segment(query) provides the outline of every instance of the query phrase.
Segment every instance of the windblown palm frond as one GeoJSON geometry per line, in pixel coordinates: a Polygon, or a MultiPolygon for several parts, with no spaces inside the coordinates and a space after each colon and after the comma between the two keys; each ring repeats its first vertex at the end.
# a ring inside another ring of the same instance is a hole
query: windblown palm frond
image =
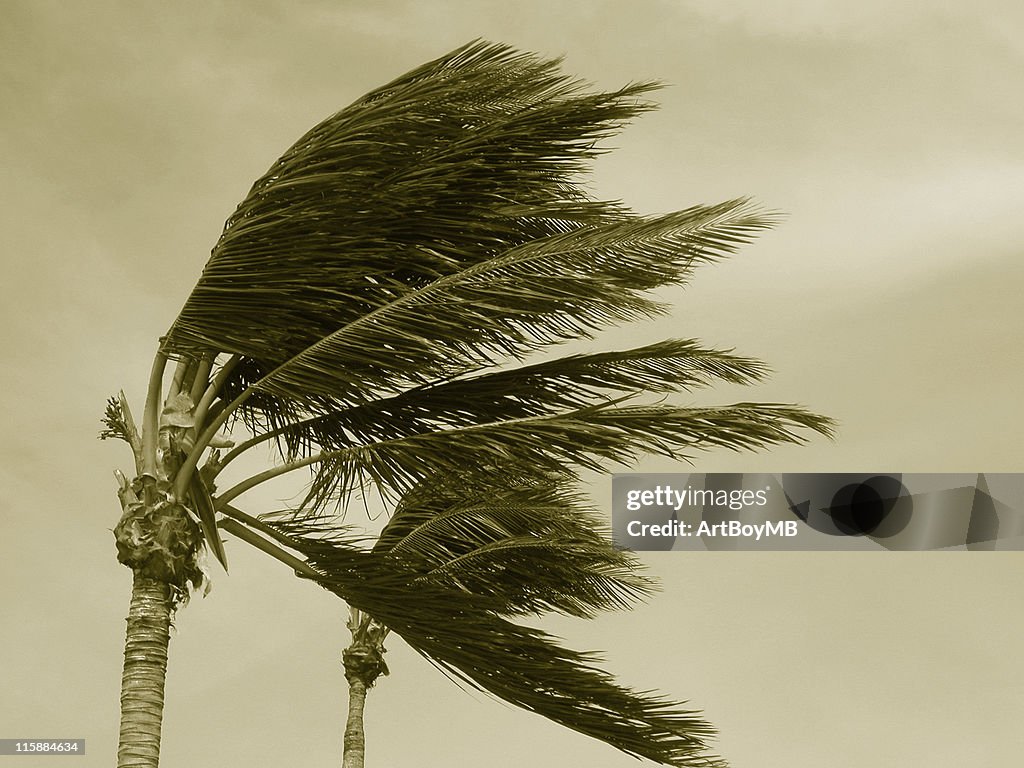
{"type": "MultiPolygon", "coordinates": [[[[371,550],[397,569],[424,581],[491,598],[493,609],[506,616],[555,612],[589,619],[601,611],[627,608],[654,591],[655,583],[641,575],[642,566],[633,553],[613,546],[608,528],[564,478],[537,475],[523,479],[505,477],[493,479],[447,474],[419,484],[401,499],[371,550]]],[[[295,540],[355,541],[350,533],[339,530],[334,521],[297,518],[286,510],[261,517],[263,524],[285,536],[286,545],[295,548],[295,540]]]]}
{"type": "MultiPolygon", "coordinates": [[[[256,358],[276,366],[247,383],[260,391],[314,405],[322,397],[342,406],[360,403],[379,393],[393,393],[517,358],[551,343],[589,337],[594,330],[659,313],[665,308],[644,294],[654,287],[685,282],[695,266],[729,252],[769,225],[771,220],[753,212],[743,200],[699,208],[647,219],[631,215],[613,223],[586,225],[517,245],[511,242],[497,255],[408,290],[320,336],[290,357],[278,362],[284,343],[275,343],[272,356],[256,358]]],[[[250,327],[250,332],[277,336],[280,326],[250,327]]],[[[217,290],[208,268],[196,290],[210,282],[209,291],[217,290]]],[[[183,318],[200,300],[195,293],[183,311],[183,318]]],[[[233,290],[240,277],[232,273],[226,288],[233,290]]],[[[226,338],[221,351],[238,352],[226,338]]],[[[177,339],[177,324],[167,338],[170,345],[177,339]]],[[[249,300],[268,301],[256,293],[249,300]]]]}
{"type": "Polygon", "coordinates": [[[343,542],[298,536],[292,542],[322,575],[317,581],[352,605],[371,614],[410,644],[412,648],[461,681],[633,755],[682,768],[721,768],[725,763],[706,752],[714,730],[697,712],[662,697],[624,688],[595,666],[597,656],[562,648],[545,632],[504,620],[502,599],[449,586],[442,580],[423,578],[421,574],[400,569],[386,553],[360,551],[343,542]]]}
{"type": "Polygon", "coordinates": [[[165,349],[178,355],[238,353],[257,365],[238,369],[248,383],[290,399],[320,395],[349,404],[366,400],[375,386],[390,390],[408,383],[423,383],[503,355],[526,352],[552,339],[575,338],[597,326],[658,311],[657,305],[637,292],[686,278],[694,265],[729,252],[771,221],[740,201],[649,218],[636,217],[618,205],[589,200],[575,178],[597,152],[595,142],[652,105],[637,101],[652,85],[636,85],[611,93],[586,94],[581,83],[558,73],[557,64],[498,45],[479,43],[464,47],[372,93],[317,126],[293,146],[257,183],[229,221],[195,290],[165,338],[165,349]]]}
{"type": "MultiPolygon", "coordinates": [[[[587,407],[623,396],[645,392],[660,393],[699,388],[717,380],[745,384],[760,380],[768,369],[759,361],[734,355],[727,351],[708,349],[691,340],[669,340],[626,351],[573,355],[537,364],[506,368],[440,381],[350,407],[337,408],[315,416],[291,418],[283,403],[280,412],[270,407],[258,410],[275,414],[275,427],[263,422],[254,429],[262,441],[276,438],[282,445],[284,454],[291,458],[325,449],[340,449],[378,440],[409,436],[451,427],[463,427],[587,407]]],[[[224,396],[230,400],[242,392],[237,384],[230,384],[224,396]]],[[[253,398],[266,398],[266,394],[258,393],[253,398]]]]}
{"type": "Polygon", "coordinates": [[[240,354],[269,363],[282,363],[350,323],[419,287],[538,238],[621,218],[620,206],[590,200],[574,177],[598,151],[596,142],[651,106],[638,100],[653,86],[640,84],[611,93],[585,93],[583,84],[558,72],[558,63],[482,41],[461,48],[365,96],[305,134],[256,184],[229,220],[198,285],[168,335],[167,349],[187,355],[197,349],[240,354]]]}
{"type": "Polygon", "coordinates": [[[422,483],[402,498],[372,550],[401,570],[419,574],[423,579],[495,599],[501,613],[507,615],[553,611],[588,618],[600,611],[627,607],[651,592],[654,584],[640,575],[640,563],[632,553],[614,548],[604,524],[585,503],[583,497],[557,478],[538,477],[522,483],[489,486],[476,477],[459,478],[449,475],[422,483]]]}
{"type": "Polygon", "coordinates": [[[289,468],[315,464],[317,471],[301,511],[313,515],[371,481],[385,497],[400,495],[424,480],[440,473],[475,474],[482,481],[496,473],[519,478],[536,473],[573,477],[580,469],[607,471],[609,462],[627,463],[649,453],[688,459],[694,451],[716,446],[740,451],[784,442],[799,443],[805,441],[798,429],[805,428],[828,433],[830,421],[793,406],[761,403],[743,403],[718,407],[686,408],[668,405],[624,406],[611,403],[564,412],[417,434],[326,451],[259,474],[225,491],[221,497],[227,501],[289,468]]]}
{"type": "Polygon", "coordinates": [[[329,333],[253,383],[259,390],[285,397],[324,396],[347,404],[361,402],[377,392],[395,392],[522,356],[542,346],[569,339],[588,338],[593,330],[655,314],[665,309],[643,293],[651,288],[684,281],[696,265],[749,239],[749,233],[769,225],[738,201],[711,208],[694,209],[647,220],[636,217],[610,224],[584,227],[517,245],[495,257],[412,290],[329,333]]]}

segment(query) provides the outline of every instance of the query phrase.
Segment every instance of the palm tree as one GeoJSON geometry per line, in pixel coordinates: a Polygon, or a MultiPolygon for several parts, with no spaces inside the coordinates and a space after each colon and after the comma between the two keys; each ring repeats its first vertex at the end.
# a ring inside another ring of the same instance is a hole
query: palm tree
{"type": "MultiPolygon", "coordinates": [[[[205,579],[200,554],[205,549],[227,565],[221,531],[255,546],[342,597],[351,607],[357,657],[367,660],[389,630],[456,678],[636,755],[677,766],[717,764],[703,751],[710,728],[693,712],[617,685],[586,655],[560,648],[549,636],[511,621],[518,614],[554,610],[580,615],[629,603],[647,589],[631,556],[613,549],[572,488],[580,469],[606,469],[650,453],[684,459],[709,446],[749,449],[805,440],[806,429],[828,434],[831,422],[794,405],[746,403],[697,409],[644,398],[721,382],[754,383],[767,372],[760,362],[677,338],[626,350],[529,357],[565,341],[590,338],[603,328],[666,311],[650,291],[687,282],[697,266],[726,256],[775,221],[742,199],[650,217],[587,195],[581,179],[602,140],[651,106],[652,82],[599,93],[559,72],[558,63],[497,44],[474,41],[373,91],[310,130],[259,179],[228,221],[191,296],[158,346],[140,426],[122,394],[108,403],[103,436],[125,439],[135,454],[134,479],[118,474],[122,516],[115,530],[119,559],[135,573],[125,648],[119,766],[157,766],[170,616],[205,579]],[[289,513],[256,518],[238,509],[239,496],[261,484],[303,468],[311,472],[307,494],[289,513]],[[340,522],[348,501],[374,491],[393,514],[372,549],[351,538],[340,522]],[[267,443],[277,446],[280,462],[227,485],[236,457],[267,443]]],[[[367,682],[354,674],[351,764],[361,763],[361,705],[367,682]]]]}

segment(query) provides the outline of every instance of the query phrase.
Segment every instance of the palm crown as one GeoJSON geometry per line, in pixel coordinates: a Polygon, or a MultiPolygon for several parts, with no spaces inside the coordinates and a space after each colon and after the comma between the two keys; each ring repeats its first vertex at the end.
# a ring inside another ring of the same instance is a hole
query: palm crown
{"type": "MultiPolygon", "coordinates": [[[[627,604],[649,592],[632,555],[612,548],[597,517],[572,486],[580,468],[601,470],[651,452],[684,459],[703,447],[753,448],[803,440],[804,428],[827,434],[830,421],[792,405],[745,403],[715,407],[687,407],[638,399],[644,393],[666,394],[719,382],[750,383],[764,377],[764,364],[690,340],[672,339],[631,349],[529,359],[532,353],[668,309],[651,296],[652,289],[686,283],[697,266],[724,257],[774,222],[743,199],[650,217],[590,196],[580,181],[601,140],[649,108],[650,82],[599,93],[560,73],[557,62],[479,41],[461,48],[370,93],[309,131],[260,178],[229,220],[198,283],[160,345],[141,439],[118,402],[108,411],[108,428],[137,447],[140,481],[123,491],[128,512],[164,503],[184,508],[190,553],[203,542],[224,562],[217,526],[283,558],[282,544],[305,558],[299,570],[369,614],[456,677],[626,751],[673,765],[712,765],[704,750],[710,727],[695,714],[653,695],[632,693],[595,668],[592,657],[562,649],[546,634],[514,624],[508,617],[551,610],[582,616],[627,604]],[[265,481],[305,466],[313,473],[304,501],[284,515],[253,519],[234,506],[239,495],[265,481]],[[372,548],[362,547],[337,526],[339,505],[370,486],[380,490],[393,515],[372,548]],[[278,465],[220,490],[221,472],[246,449],[274,440],[283,459],[278,465]],[[242,423],[251,436],[227,452],[221,431],[242,423]],[[179,361],[169,392],[161,390],[163,359],[179,361]]],[[[125,545],[121,559],[139,570],[148,558],[125,545]]],[[[179,589],[195,570],[178,570],[179,589]]]]}

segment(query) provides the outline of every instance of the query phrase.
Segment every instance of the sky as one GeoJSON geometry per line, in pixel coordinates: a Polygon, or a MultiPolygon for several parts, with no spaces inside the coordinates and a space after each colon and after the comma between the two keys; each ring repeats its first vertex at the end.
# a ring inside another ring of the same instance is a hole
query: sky
{"type": "MultiPolygon", "coordinates": [[[[112,470],[130,466],[124,446],[96,440],[105,399],[123,388],[139,410],[152,355],[195,282],[225,220],[256,178],[307,128],[376,86],[477,37],[564,59],[564,69],[608,90],[638,80],[661,79],[660,107],[613,139],[591,178],[595,192],[651,214],[748,195],[785,215],[784,223],[726,262],[701,269],[690,287],[670,293],[670,316],[608,334],[608,348],[683,335],[766,360],[776,373],[753,389],[722,387],[701,398],[797,402],[839,420],[838,437],[754,454],[707,452],[691,465],[651,458],[630,469],[657,472],[1021,472],[1024,411],[1020,405],[1024,204],[1024,11],[1017,2],[917,3],[776,1],[484,2],[59,2],[6,0],[0,34],[0,139],[5,169],[0,192],[0,238],[6,299],[0,306],[0,482],[0,660],[0,738],[86,738],[85,766],[111,765],[116,744],[121,655],[131,575],[116,562],[111,530],[119,516],[112,470]]],[[[715,748],[736,768],[1017,766],[1024,743],[1024,660],[1019,651],[1024,574],[1020,552],[843,553],[661,552],[642,555],[663,590],[641,608],[589,622],[555,618],[542,624],[574,647],[599,650],[623,683],[662,690],[703,710],[721,732],[715,748]]],[[[340,603],[231,541],[231,576],[215,570],[213,592],[180,610],[172,638],[163,745],[164,765],[337,765],[346,701],[339,653],[347,640],[340,603]]],[[[632,757],[479,694],[462,691],[394,637],[387,654],[392,673],[372,690],[367,707],[367,766],[443,766],[484,759],[492,766],[634,766],[632,757]]],[[[247,497],[252,512],[274,508],[289,491],[266,489],[247,497]]],[[[610,478],[586,478],[596,505],[608,507],[610,478]]]]}

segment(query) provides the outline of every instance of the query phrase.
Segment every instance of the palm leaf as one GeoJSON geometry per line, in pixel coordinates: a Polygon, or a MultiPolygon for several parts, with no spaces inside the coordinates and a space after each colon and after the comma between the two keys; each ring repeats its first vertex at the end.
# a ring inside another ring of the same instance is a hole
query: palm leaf
{"type": "MultiPolygon", "coordinates": [[[[594,142],[649,106],[636,100],[650,85],[637,85],[612,93],[587,94],[580,83],[557,73],[557,64],[498,45],[477,43],[456,51],[357,101],[306,134],[260,179],[229,221],[197,286],[165,338],[164,350],[177,355],[232,353],[246,357],[237,379],[288,400],[305,399],[304,406],[366,402],[374,387],[390,391],[447,377],[501,356],[521,354],[550,341],[578,337],[597,327],[659,311],[659,305],[638,293],[663,283],[684,280],[695,263],[723,255],[772,222],[738,201],[645,219],[612,204],[590,201],[574,179],[597,150],[594,142]]],[[[247,408],[269,407],[271,420],[285,407],[279,402],[253,397],[247,408]]]]}
{"type": "Polygon", "coordinates": [[[643,293],[666,283],[684,283],[696,265],[729,252],[771,221],[752,212],[744,201],[733,201],[716,207],[700,207],[651,219],[635,218],[536,239],[407,293],[329,333],[252,384],[260,390],[287,397],[315,395],[335,398],[344,403],[361,403],[373,392],[393,392],[515,358],[551,343],[590,336],[591,332],[620,322],[652,316],[665,309],[643,293]]]}
{"type": "MultiPolygon", "coordinates": [[[[289,410],[289,401],[257,393],[255,408],[243,407],[243,415],[250,419],[250,429],[263,440],[277,438],[290,459],[324,449],[338,449],[389,438],[425,433],[442,428],[468,426],[587,407],[621,395],[648,392],[660,393],[702,387],[716,380],[745,384],[762,379],[767,367],[759,361],[704,347],[694,340],[669,340],[629,350],[572,355],[549,361],[436,382],[355,406],[336,408],[327,400],[322,401],[326,413],[302,419],[289,410]],[[264,421],[268,414],[274,414],[274,427],[264,421]]],[[[235,383],[224,395],[230,400],[242,391],[235,383]]]]}
{"type": "MultiPolygon", "coordinates": [[[[764,403],[740,403],[728,406],[687,408],[669,405],[631,406],[612,403],[566,412],[428,432],[324,452],[293,463],[291,467],[317,466],[305,507],[309,514],[319,514],[334,499],[343,499],[369,481],[385,495],[400,496],[425,479],[440,474],[474,474],[484,482],[493,474],[522,477],[540,474],[571,476],[580,469],[607,471],[611,462],[624,464],[651,453],[688,461],[696,451],[718,446],[740,451],[781,443],[802,443],[807,441],[800,428],[830,434],[833,422],[795,406],[764,403]]],[[[227,500],[283,472],[279,467],[256,476],[224,492],[227,500]]]]}
{"type": "Polygon", "coordinates": [[[500,618],[501,603],[487,596],[453,588],[396,568],[393,561],[378,553],[361,551],[338,542],[299,537],[294,542],[324,578],[317,580],[350,604],[370,614],[453,677],[588,736],[594,737],[630,754],[673,766],[717,768],[725,764],[707,753],[707,742],[715,731],[699,714],[665,698],[624,688],[595,666],[596,656],[562,648],[547,633],[500,618]]]}
{"type": "Polygon", "coordinates": [[[587,618],[603,610],[626,608],[652,591],[654,583],[640,575],[641,566],[634,554],[613,547],[604,525],[578,494],[571,491],[555,477],[504,486],[482,484],[477,478],[458,479],[448,474],[439,481],[421,483],[402,498],[373,548],[402,570],[420,574],[423,579],[497,599],[504,614],[539,613],[552,610],[587,618]]]}
{"type": "Polygon", "coordinates": [[[192,478],[189,494],[190,501],[198,519],[207,546],[226,571],[228,569],[226,553],[217,529],[215,503],[200,473],[195,473],[192,478]]]}
{"type": "Polygon", "coordinates": [[[557,72],[558,62],[516,52],[507,46],[479,42],[465,46],[371,93],[314,127],[284,154],[255,185],[227,223],[201,279],[166,337],[165,348],[174,353],[229,352],[280,364],[341,327],[415,289],[530,240],[619,217],[619,205],[589,201],[574,177],[598,151],[594,143],[649,107],[638,99],[653,86],[640,84],[611,93],[585,93],[583,84],[557,72]]]}

